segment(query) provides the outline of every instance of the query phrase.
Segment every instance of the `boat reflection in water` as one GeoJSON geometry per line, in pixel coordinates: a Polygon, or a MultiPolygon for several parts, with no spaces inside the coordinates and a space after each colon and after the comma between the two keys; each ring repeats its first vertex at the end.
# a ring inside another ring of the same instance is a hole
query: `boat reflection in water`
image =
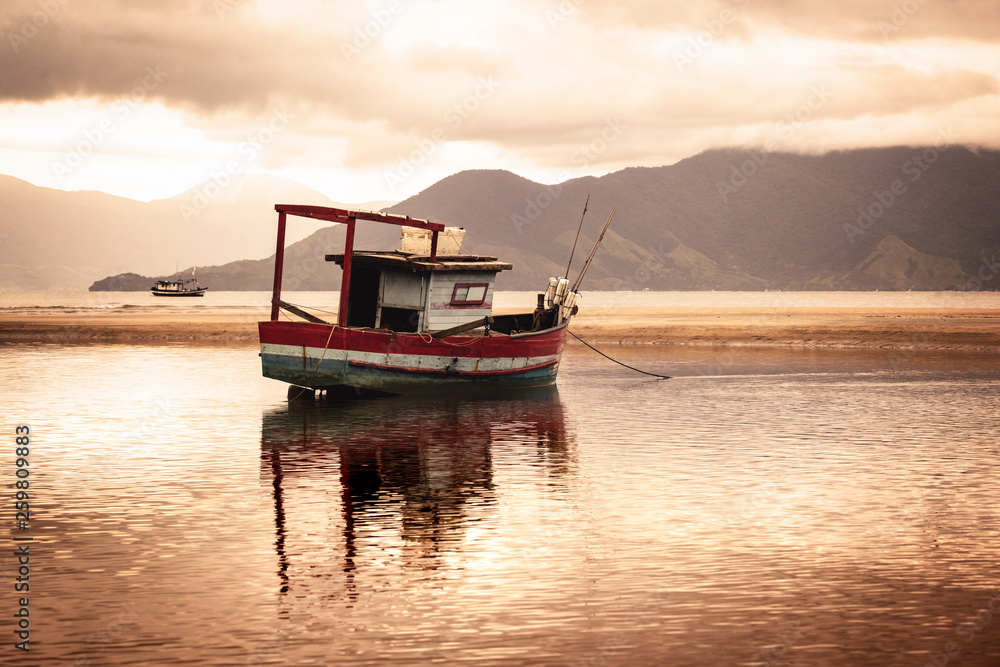
{"type": "Polygon", "coordinates": [[[516,461],[518,470],[530,470],[543,480],[564,476],[572,462],[572,452],[557,391],[554,387],[506,393],[501,397],[415,399],[400,397],[371,401],[294,403],[262,417],[261,482],[273,486],[278,573],[283,597],[318,602],[337,598],[352,605],[362,590],[407,587],[413,578],[426,579],[429,571],[462,570],[466,550],[472,550],[497,511],[495,456],[516,461]]]}

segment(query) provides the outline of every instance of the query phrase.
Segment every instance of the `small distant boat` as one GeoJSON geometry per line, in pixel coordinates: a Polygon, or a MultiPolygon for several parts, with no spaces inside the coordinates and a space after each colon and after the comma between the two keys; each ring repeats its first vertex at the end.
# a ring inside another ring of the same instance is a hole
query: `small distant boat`
{"type": "Polygon", "coordinates": [[[204,295],[208,288],[200,286],[195,278],[182,281],[168,281],[160,280],[150,288],[151,293],[155,296],[186,297],[200,297],[204,295]],[[189,287],[190,282],[195,284],[189,287]]]}

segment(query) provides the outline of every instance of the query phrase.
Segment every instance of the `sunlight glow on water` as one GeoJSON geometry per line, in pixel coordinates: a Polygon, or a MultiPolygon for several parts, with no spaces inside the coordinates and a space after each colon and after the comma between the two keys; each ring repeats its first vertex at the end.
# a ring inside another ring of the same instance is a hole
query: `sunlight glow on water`
{"type": "Polygon", "coordinates": [[[1000,412],[1000,361],[929,353],[892,365],[884,354],[779,350],[646,349],[614,353],[633,365],[678,376],[668,381],[647,380],[577,348],[564,356],[558,389],[487,399],[414,400],[288,405],[282,384],[261,378],[256,352],[250,348],[10,345],[0,347],[0,389],[9,433],[18,422],[32,424],[33,650],[25,664],[312,664],[771,665],[920,665],[954,641],[957,665],[1000,665],[1000,588],[997,417],[1000,412]]]}

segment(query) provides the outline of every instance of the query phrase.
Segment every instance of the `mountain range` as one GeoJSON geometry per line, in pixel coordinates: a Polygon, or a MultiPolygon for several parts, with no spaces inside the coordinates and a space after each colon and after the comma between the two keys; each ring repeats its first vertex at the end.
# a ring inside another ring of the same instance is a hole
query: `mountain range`
{"type": "MultiPolygon", "coordinates": [[[[324,195],[298,183],[270,176],[242,175],[221,184],[209,181],[169,199],[143,202],[92,191],[68,191],[39,187],[13,177],[0,174],[0,290],[44,291],[85,290],[101,277],[129,272],[163,275],[182,268],[190,276],[190,266],[217,265],[252,258],[267,257],[274,253],[275,201],[291,201],[306,204],[339,206],[324,195]]],[[[316,225],[303,222],[289,224],[288,243],[300,240],[316,231],[316,225]]],[[[376,202],[363,207],[382,207],[387,202],[376,202]]]]}
{"type": "Polygon", "coordinates": [[[944,149],[899,147],[832,153],[820,156],[734,151],[709,151],[667,167],[626,169],[600,178],[584,178],[546,187],[505,172],[483,171],[458,173],[388,210],[466,223],[474,251],[504,256],[529,270],[510,274],[508,287],[529,289],[564,271],[585,199],[590,196],[589,210],[576,254],[588,251],[611,208],[617,208],[611,227],[586,277],[588,289],[698,289],[935,290],[979,288],[998,289],[1000,277],[979,286],[980,269],[996,274],[996,255],[1000,249],[1000,153],[953,146],[944,149]]]}
{"type": "MultiPolygon", "coordinates": [[[[468,249],[512,262],[516,268],[497,277],[500,289],[540,289],[551,275],[563,275],[588,195],[589,202],[571,272],[574,278],[612,209],[616,214],[583,284],[585,290],[763,290],[894,290],[997,289],[1000,284],[1000,152],[951,146],[878,148],[813,155],[726,150],[707,151],[667,167],[627,169],[600,177],[584,177],[549,186],[501,170],[470,170],[452,175],[386,210],[466,228],[468,249]]],[[[172,266],[198,265],[198,279],[213,289],[269,289],[273,271],[274,203],[336,205],[316,191],[279,179],[257,177],[200,211],[193,222],[182,215],[183,203],[194,201],[191,193],[147,204],[96,193],[71,193],[39,188],[8,177],[0,178],[0,195],[5,203],[0,225],[0,289],[79,289],[106,275],[93,289],[147,289],[154,278],[167,276],[172,266]]],[[[340,270],[322,261],[323,254],[341,251],[344,231],[336,227],[316,229],[314,220],[290,225],[300,231],[289,239],[285,268],[286,289],[337,289],[340,270]]],[[[398,242],[398,228],[360,224],[356,248],[390,248],[398,242]]]]}

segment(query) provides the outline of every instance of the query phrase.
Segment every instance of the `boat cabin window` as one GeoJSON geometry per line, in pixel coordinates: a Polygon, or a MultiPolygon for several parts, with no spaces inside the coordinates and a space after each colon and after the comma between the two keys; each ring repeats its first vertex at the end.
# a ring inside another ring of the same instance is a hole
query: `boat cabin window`
{"type": "Polygon", "coordinates": [[[489,283],[459,283],[455,285],[451,300],[451,305],[482,305],[485,301],[489,286],[489,283]]]}

